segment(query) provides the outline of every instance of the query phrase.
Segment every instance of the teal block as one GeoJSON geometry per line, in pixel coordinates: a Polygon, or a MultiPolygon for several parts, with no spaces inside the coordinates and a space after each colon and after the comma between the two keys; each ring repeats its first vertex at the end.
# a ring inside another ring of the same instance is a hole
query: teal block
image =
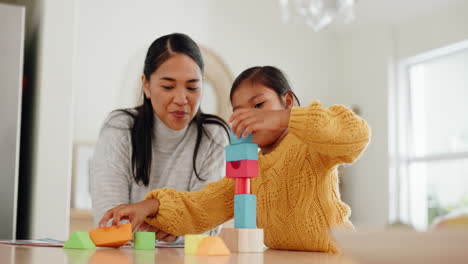
{"type": "Polygon", "coordinates": [[[234,200],[234,224],[235,228],[256,228],[256,195],[252,194],[236,194],[234,200]]]}
{"type": "Polygon", "coordinates": [[[251,160],[258,160],[258,147],[256,144],[250,143],[240,143],[242,144],[230,145],[226,146],[225,150],[226,154],[226,161],[228,162],[232,161],[251,160]]]}
{"type": "Polygon", "coordinates": [[[156,245],[155,246],[156,240],[155,233],[153,232],[135,232],[134,235],[134,247],[135,249],[144,250],[154,250],[156,245]]]}
{"type": "Polygon", "coordinates": [[[233,145],[245,143],[253,143],[252,133],[251,133],[246,137],[237,138],[237,137],[231,130],[230,132],[230,137],[231,145],[233,145]]]}

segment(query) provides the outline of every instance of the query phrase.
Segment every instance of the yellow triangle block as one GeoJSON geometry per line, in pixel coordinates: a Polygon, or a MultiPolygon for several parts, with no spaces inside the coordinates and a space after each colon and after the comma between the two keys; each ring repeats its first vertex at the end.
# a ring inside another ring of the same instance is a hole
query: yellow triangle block
{"type": "Polygon", "coordinates": [[[231,255],[230,251],[227,247],[224,242],[220,237],[216,236],[210,236],[205,238],[201,241],[197,251],[196,255],[201,256],[222,256],[231,255]]]}
{"type": "Polygon", "coordinates": [[[195,255],[199,246],[200,242],[205,238],[208,236],[206,235],[200,234],[202,235],[185,235],[185,242],[184,251],[186,255],[195,255]]]}

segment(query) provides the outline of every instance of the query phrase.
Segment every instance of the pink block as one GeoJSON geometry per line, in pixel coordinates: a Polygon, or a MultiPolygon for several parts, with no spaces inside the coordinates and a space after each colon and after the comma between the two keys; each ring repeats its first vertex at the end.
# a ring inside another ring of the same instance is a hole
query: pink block
{"type": "Polygon", "coordinates": [[[226,162],[226,177],[229,178],[254,178],[258,176],[258,161],[256,160],[242,160],[240,161],[236,161],[226,162]]]}
{"type": "Polygon", "coordinates": [[[249,194],[251,193],[250,184],[250,178],[236,178],[235,181],[236,181],[235,186],[235,194],[249,194]]]}

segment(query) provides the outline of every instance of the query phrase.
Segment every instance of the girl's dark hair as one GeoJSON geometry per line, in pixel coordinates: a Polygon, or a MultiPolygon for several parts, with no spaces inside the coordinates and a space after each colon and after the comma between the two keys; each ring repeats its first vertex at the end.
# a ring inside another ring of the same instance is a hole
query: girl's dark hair
{"type": "MultiPolygon", "coordinates": [[[[148,187],[150,177],[152,157],[152,149],[154,138],[153,128],[154,126],[154,115],[151,100],[143,96],[143,104],[131,110],[125,109],[118,110],[129,115],[133,120],[133,124],[130,128],[131,132],[132,156],[131,157],[133,177],[137,183],[141,182],[148,187]]],[[[204,64],[199,46],[188,36],[180,33],[174,33],[159,38],[154,41],[149,48],[146,55],[143,72],[147,80],[150,80],[150,76],[166,61],[175,54],[185,54],[194,60],[204,73],[204,64]]],[[[193,169],[198,179],[204,181],[205,179],[200,178],[199,173],[196,167],[196,161],[203,134],[209,137],[205,129],[205,124],[215,124],[223,127],[229,138],[229,128],[226,122],[218,116],[203,113],[199,107],[194,118],[189,125],[195,122],[197,129],[197,135],[192,162],[193,169]]]]}
{"type": "Polygon", "coordinates": [[[233,94],[238,87],[242,82],[247,80],[251,82],[252,84],[259,83],[274,90],[279,97],[291,92],[298,106],[300,105],[300,101],[292,90],[286,77],[278,68],[271,66],[255,66],[257,67],[252,67],[242,72],[235,80],[232,86],[230,93],[230,99],[232,100],[233,94]]]}

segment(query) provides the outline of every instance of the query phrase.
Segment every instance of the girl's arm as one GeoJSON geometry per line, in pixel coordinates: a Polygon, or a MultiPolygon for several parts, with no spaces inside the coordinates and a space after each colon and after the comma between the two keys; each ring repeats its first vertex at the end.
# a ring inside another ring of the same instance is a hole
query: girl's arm
{"type": "Polygon", "coordinates": [[[370,130],[366,122],[355,114],[349,109],[341,105],[335,105],[325,109],[317,100],[306,107],[294,107],[286,109],[276,110],[250,109],[239,109],[230,117],[230,122],[233,122],[233,131],[237,136],[246,135],[255,131],[275,131],[283,129],[287,129],[296,136],[303,142],[310,147],[312,151],[328,156],[329,163],[328,166],[333,166],[340,163],[351,163],[356,160],[368,144],[370,136],[370,130]]]}
{"type": "Polygon", "coordinates": [[[147,217],[144,221],[166,232],[177,236],[181,236],[187,234],[193,234],[202,233],[214,228],[232,218],[233,216],[234,180],[225,178],[217,182],[206,185],[204,189],[196,192],[181,192],[174,189],[161,189],[152,191],[147,195],[146,199],[155,199],[159,201],[159,210],[155,217],[147,217]]]}
{"type": "Polygon", "coordinates": [[[351,110],[341,105],[334,105],[328,108],[324,108],[317,100],[306,107],[292,107],[289,119],[289,131],[295,135],[305,143],[313,150],[324,155],[326,155],[336,160],[334,163],[351,163],[355,161],[365,149],[370,139],[370,130],[366,122],[358,116],[351,110]]]}

